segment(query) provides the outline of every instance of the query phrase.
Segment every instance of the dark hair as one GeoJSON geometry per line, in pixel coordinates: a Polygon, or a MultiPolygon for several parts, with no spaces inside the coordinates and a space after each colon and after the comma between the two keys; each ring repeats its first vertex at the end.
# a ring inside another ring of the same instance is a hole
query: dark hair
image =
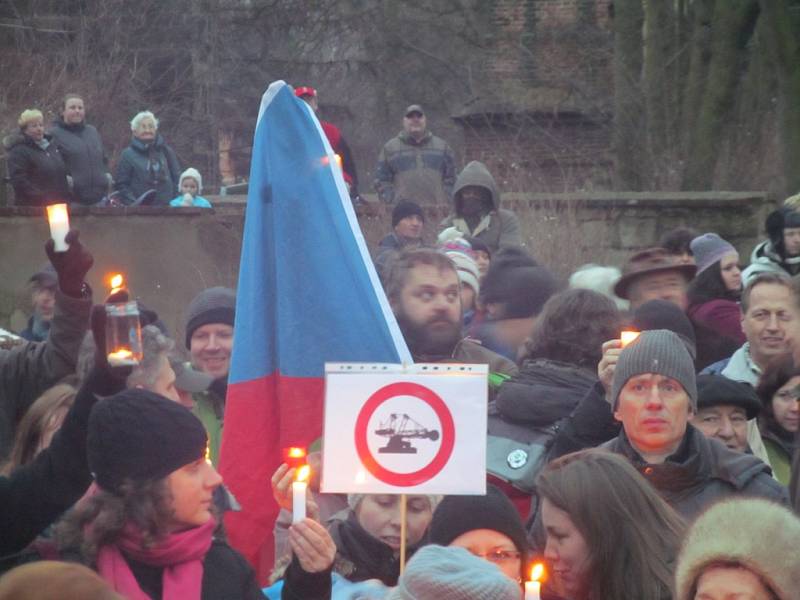
{"type": "Polygon", "coordinates": [[[68,93],[64,95],[62,103],[62,111],[66,109],[67,102],[72,99],[79,99],[85,103],[83,96],[77,93],[68,93]]]}
{"type": "Polygon", "coordinates": [[[409,271],[419,265],[427,265],[435,267],[440,271],[451,271],[457,276],[455,264],[444,253],[428,248],[403,249],[393,257],[387,266],[387,270],[384,285],[387,296],[391,303],[397,302],[408,278],[409,271]]]}
{"type": "Polygon", "coordinates": [[[523,354],[519,361],[540,358],[561,361],[594,370],[602,355],[602,346],[604,342],[619,336],[621,325],[621,316],[614,302],[605,295],[586,289],[571,289],[559,293],[551,297],[545,304],[539,316],[532,336],[525,342],[523,354]]]}
{"type": "Polygon", "coordinates": [[[690,282],[687,292],[690,305],[699,305],[717,299],[724,299],[734,301],[738,301],[741,295],[741,291],[734,291],[728,290],[722,277],[721,260],[716,262],[701,272],[690,282]]]}
{"type": "Polygon", "coordinates": [[[33,460],[38,452],[40,444],[52,420],[60,413],[64,416],[74,402],[76,394],[76,388],[71,385],[62,383],[54,386],[45,391],[28,409],[18,425],[14,444],[8,461],[3,468],[3,473],[9,473],[17,467],[27,464],[33,460]]]}
{"type": "Polygon", "coordinates": [[[759,416],[769,420],[774,419],[774,412],[772,404],[773,397],[778,391],[782,387],[791,379],[796,376],[800,376],[800,367],[795,366],[791,356],[782,356],[770,361],[759,380],[756,391],[762,403],[762,410],[759,416]]]}
{"type": "Polygon", "coordinates": [[[81,553],[89,562],[93,563],[100,548],[105,545],[113,545],[118,541],[126,524],[131,523],[142,532],[142,547],[150,547],[168,535],[173,513],[172,498],[166,478],[141,482],[125,481],[115,494],[101,488],[95,493],[77,504],[56,528],[55,536],[59,547],[65,549],[79,549],[81,553]]]}
{"type": "Polygon", "coordinates": [[[592,449],[563,456],[546,465],[535,481],[539,496],[567,514],[584,539],[589,551],[588,570],[583,579],[576,600],[603,600],[615,598],[659,598],[667,596],[672,587],[674,562],[685,530],[685,522],[623,456],[602,450],[592,449]]]}
{"type": "Polygon", "coordinates": [[[672,255],[680,255],[686,253],[693,255],[690,246],[691,241],[699,235],[694,229],[684,227],[677,227],[664,233],[657,246],[664,248],[672,255]]]}
{"type": "Polygon", "coordinates": [[[758,274],[749,281],[742,291],[740,303],[742,313],[746,314],[749,309],[750,296],[753,290],[757,285],[766,284],[774,284],[783,286],[790,290],[791,294],[795,297],[795,303],[796,305],[797,289],[788,275],[782,273],[772,272],[763,272],[758,274]]]}

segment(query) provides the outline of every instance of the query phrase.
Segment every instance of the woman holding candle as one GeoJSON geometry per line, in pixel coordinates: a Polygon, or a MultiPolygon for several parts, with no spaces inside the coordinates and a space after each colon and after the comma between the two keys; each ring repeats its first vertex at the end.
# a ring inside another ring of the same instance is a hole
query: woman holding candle
{"type": "Polygon", "coordinates": [[[549,571],[560,593],[571,600],[605,600],[635,598],[639,600],[665,600],[670,598],[675,559],[686,527],[682,520],[661,498],[624,457],[599,450],[588,450],[564,456],[548,464],[537,479],[542,524],[546,535],[545,559],[550,565],[549,571]]]}
{"type": "Polygon", "coordinates": [[[71,198],[67,177],[67,170],[61,153],[49,134],[45,134],[42,111],[36,109],[28,109],[22,112],[18,120],[19,134],[6,137],[3,144],[8,152],[7,164],[9,176],[14,192],[16,205],[41,206],[51,204],[68,202],[71,198]]]}
{"type": "Polygon", "coordinates": [[[88,463],[99,489],[80,503],[59,528],[57,535],[61,542],[62,558],[75,557],[93,568],[120,593],[131,599],[175,600],[228,598],[249,600],[263,597],[256,583],[252,569],[238,553],[214,536],[216,525],[212,495],[222,479],[205,457],[208,437],[200,421],[186,408],[175,402],[141,389],[130,389],[98,402],[89,419],[87,446],[88,463]]]}

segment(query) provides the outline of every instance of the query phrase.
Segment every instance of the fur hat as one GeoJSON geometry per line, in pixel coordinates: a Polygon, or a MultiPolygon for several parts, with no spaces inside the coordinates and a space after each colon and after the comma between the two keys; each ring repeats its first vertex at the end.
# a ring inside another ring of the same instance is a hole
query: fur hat
{"type": "Polygon", "coordinates": [[[196,329],[204,325],[215,323],[220,323],[234,326],[236,298],[235,292],[231,289],[223,287],[214,287],[202,291],[189,303],[186,328],[186,347],[190,349],[190,342],[192,335],[196,329]]]}
{"type": "Polygon", "coordinates": [[[418,550],[409,562],[405,571],[398,581],[398,585],[386,596],[386,600],[465,600],[480,599],[503,600],[519,600],[521,593],[519,585],[504,574],[491,562],[475,556],[465,549],[457,547],[444,547],[436,545],[428,545],[418,550]]]}
{"type": "Polygon", "coordinates": [[[800,555],[797,551],[797,544],[800,539],[800,519],[785,507],[764,499],[739,497],[725,500],[713,505],[694,522],[685,539],[678,560],[676,571],[676,600],[691,600],[695,585],[706,567],[716,562],[737,563],[756,574],[771,588],[779,600],[797,600],[800,592],[800,555]]]}
{"type": "Polygon", "coordinates": [[[197,184],[197,195],[200,195],[202,191],[202,177],[198,170],[189,166],[180,176],[178,186],[178,190],[180,193],[181,189],[182,182],[186,177],[191,178],[195,180],[197,184]]]}

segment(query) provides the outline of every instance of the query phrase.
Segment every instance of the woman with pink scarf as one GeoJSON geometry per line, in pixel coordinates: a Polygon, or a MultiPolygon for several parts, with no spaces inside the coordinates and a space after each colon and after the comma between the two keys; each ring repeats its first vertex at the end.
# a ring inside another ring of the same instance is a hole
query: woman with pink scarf
{"type": "Polygon", "coordinates": [[[263,598],[252,570],[240,554],[214,535],[217,524],[212,494],[223,480],[206,458],[207,435],[201,423],[189,410],[177,403],[142,389],[130,389],[98,402],[90,416],[87,441],[88,462],[98,488],[95,493],[80,503],[65,519],[58,532],[63,558],[68,559],[74,550],[82,561],[92,567],[118,592],[130,600],[153,600],[250,599],[263,598]]]}

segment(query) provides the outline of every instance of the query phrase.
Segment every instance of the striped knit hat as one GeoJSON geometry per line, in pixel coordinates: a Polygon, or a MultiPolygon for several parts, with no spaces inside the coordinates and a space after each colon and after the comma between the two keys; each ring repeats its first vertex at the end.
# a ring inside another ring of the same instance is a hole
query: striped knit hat
{"type": "Polygon", "coordinates": [[[621,351],[614,375],[611,398],[616,411],[620,392],[629,379],[635,376],[648,373],[657,374],[674,379],[680,383],[690,398],[692,410],[697,411],[697,396],[696,377],[692,359],[684,343],[676,333],[662,329],[644,331],[632,342],[621,351]]]}
{"type": "Polygon", "coordinates": [[[477,264],[473,258],[465,253],[457,250],[448,250],[445,253],[455,264],[460,282],[469,286],[474,290],[476,297],[480,292],[480,283],[479,285],[480,273],[477,264]]]}

